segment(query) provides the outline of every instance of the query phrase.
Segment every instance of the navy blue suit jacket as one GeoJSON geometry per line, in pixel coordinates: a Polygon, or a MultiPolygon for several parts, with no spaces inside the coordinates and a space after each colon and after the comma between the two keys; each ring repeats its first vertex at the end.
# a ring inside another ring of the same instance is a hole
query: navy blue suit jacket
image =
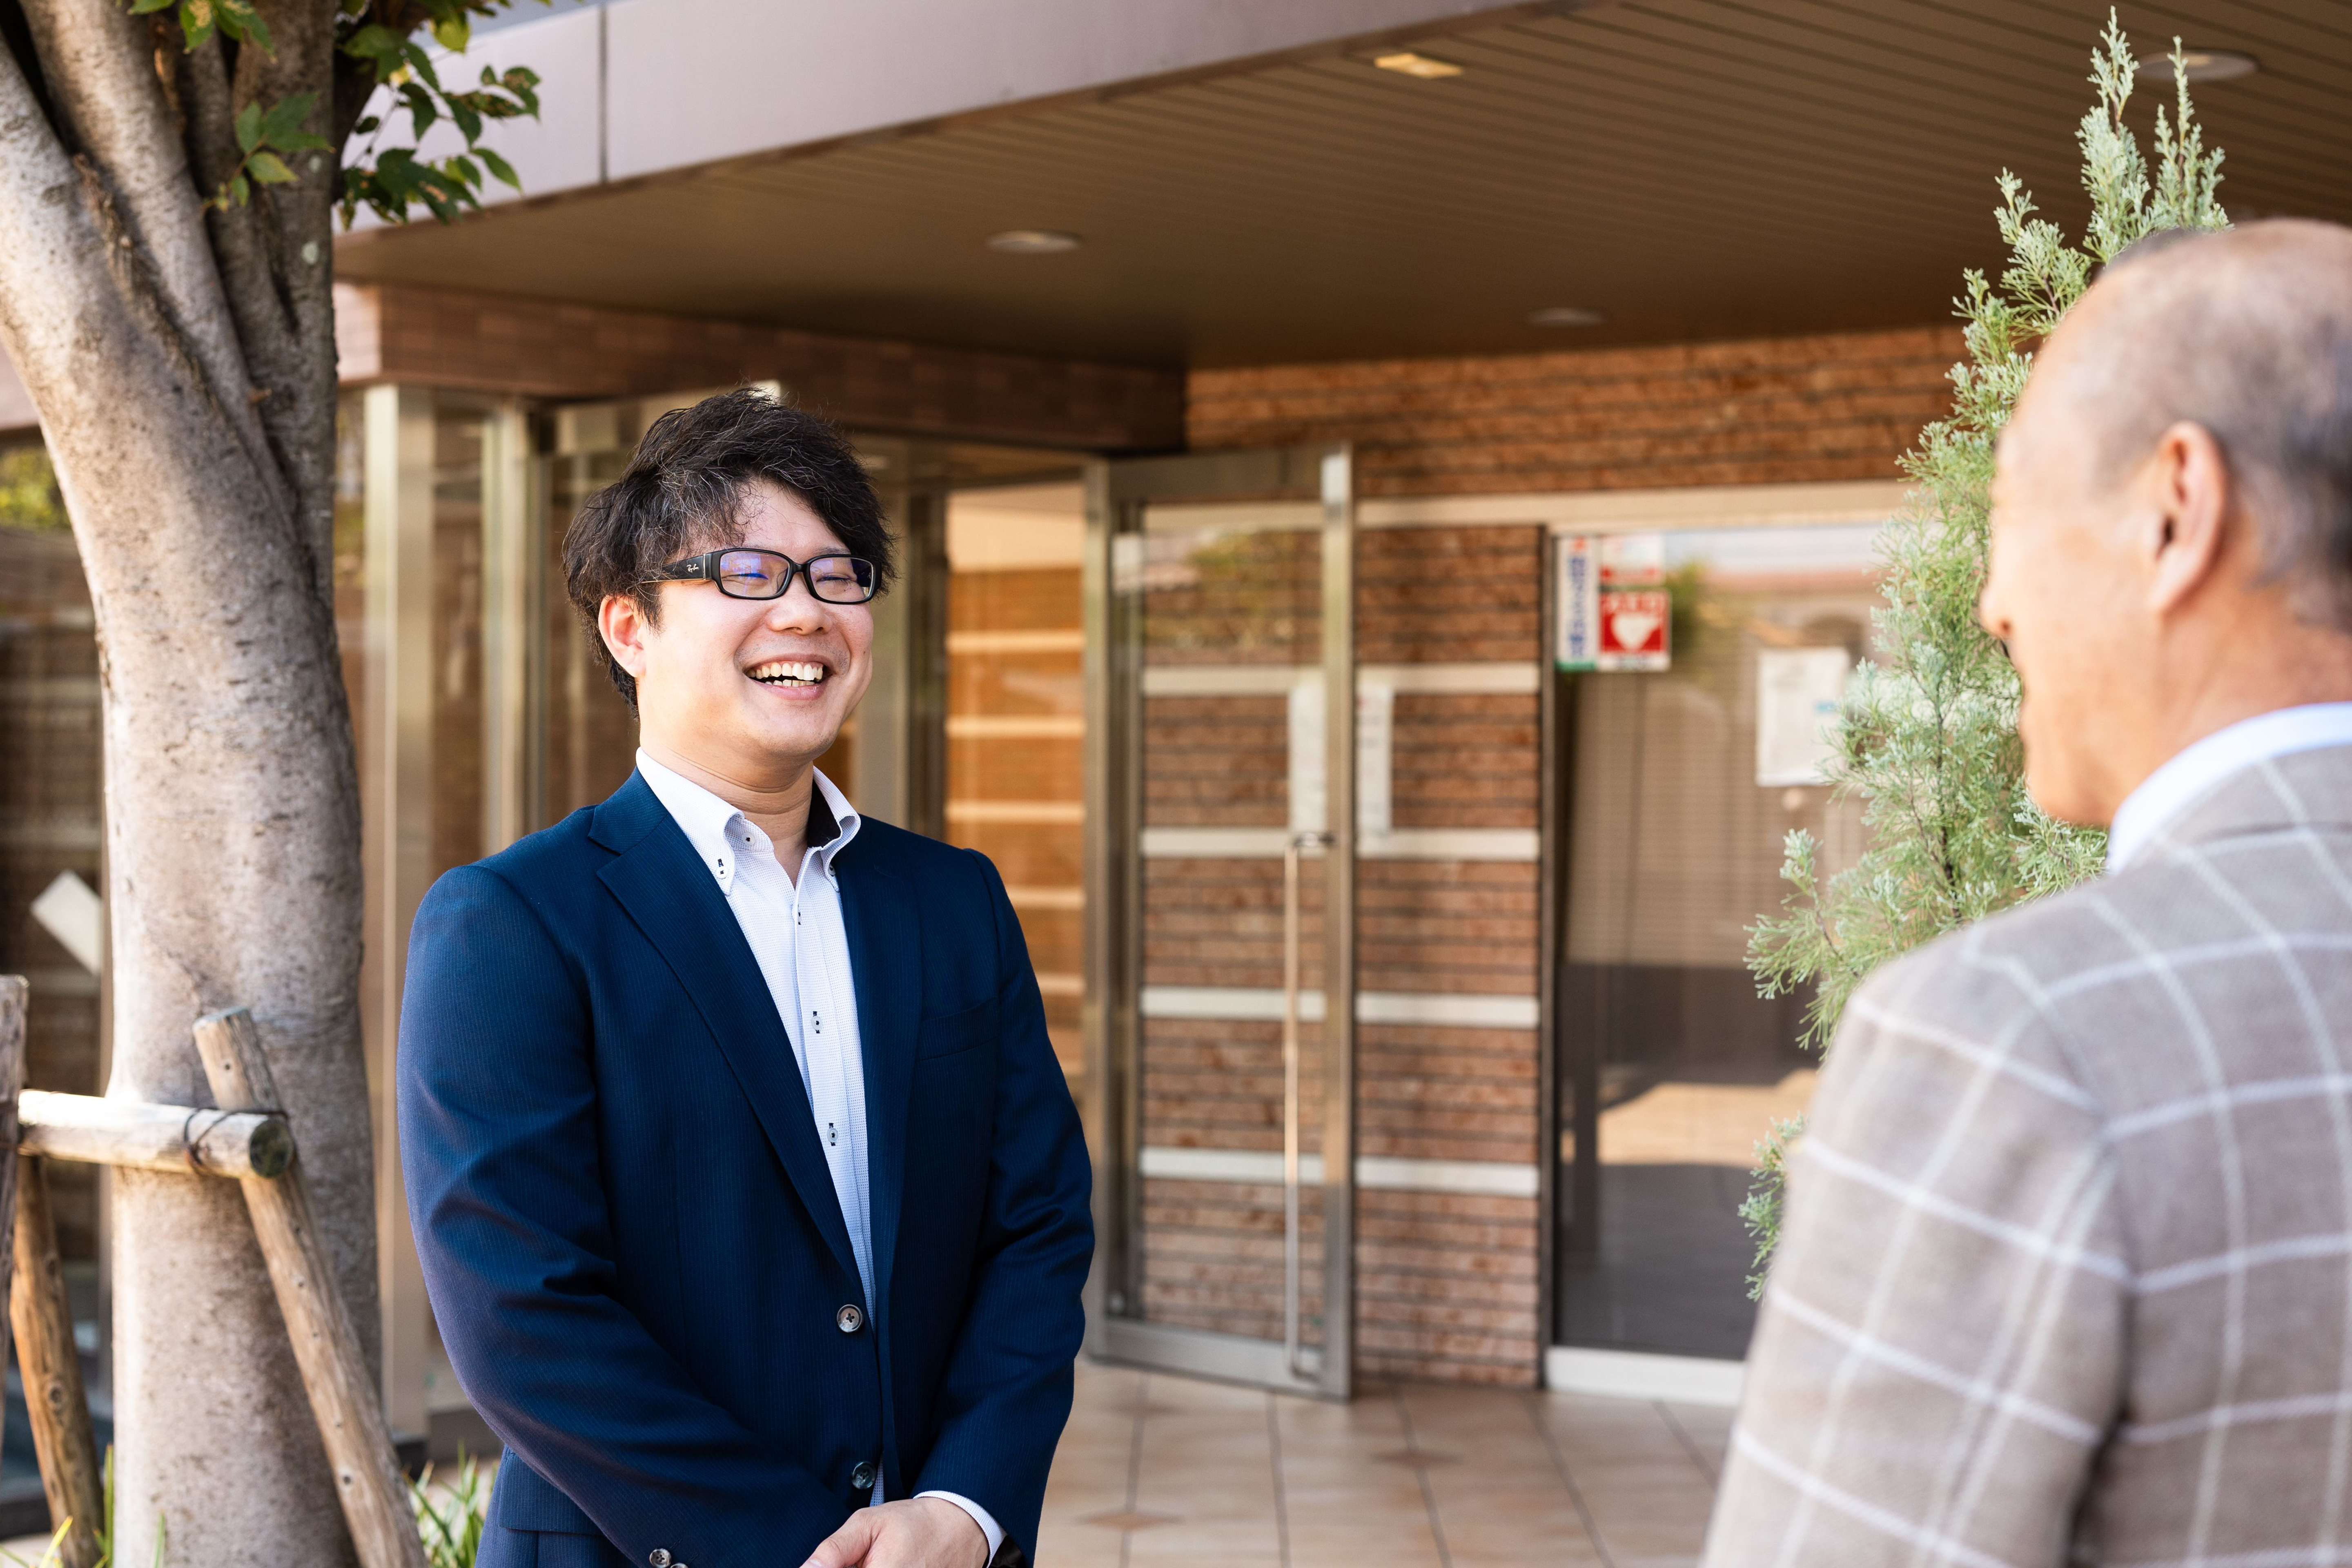
{"type": "Polygon", "coordinates": [[[796,1566],[866,1498],[852,1473],[876,1464],[892,1499],[940,1488],[988,1509],[1018,1549],[1033,1552],[1047,1469],[1069,1409],[1091,1247],[1088,1160],[1015,916],[987,859],[868,819],[835,859],[858,1002],[866,1085],[877,1302],[856,1332],[838,1327],[839,1309],[864,1301],[851,1247],[789,1040],[754,958],[714,879],[644,781],[635,776],[609,800],[435,883],[414,922],[398,1052],[399,1122],[408,1202],[436,1323],[465,1390],[508,1449],[496,1486],[483,1568],[644,1565],[662,1550],[678,1568],[796,1566]]]}

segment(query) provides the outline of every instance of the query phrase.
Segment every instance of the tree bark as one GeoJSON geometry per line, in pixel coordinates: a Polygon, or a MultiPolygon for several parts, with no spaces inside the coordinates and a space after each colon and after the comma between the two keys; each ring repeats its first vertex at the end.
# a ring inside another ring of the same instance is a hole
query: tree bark
{"type": "MultiPolygon", "coordinates": [[[[55,124],[13,58],[0,49],[0,338],[39,410],[97,611],[103,692],[114,1063],[110,1095],[170,1104],[212,1103],[188,1029],[200,1014],[248,1005],[265,1033],[336,1277],[372,1363],[377,1355],[371,1138],[357,1008],[361,901],[356,775],[324,557],[333,404],[331,334],[320,331],[331,258],[324,240],[334,158],[299,160],[300,184],[257,194],[250,256],[223,245],[205,214],[155,68],[152,37],[113,0],[27,0],[55,124]],[[309,353],[256,353],[240,310],[260,276],[309,353]]],[[[113,1183],[118,1562],[151,1563],[163,1521],[173,1568],[274,1562],[337,1565],[352,1560],[333,1484],[239,1194],[224,1182],[124,1170],[113,1183]]],[[[332,9],[321,1],[263,7],[281,43],[272,93],[313,69],[327,110],[322,36],[332,9]]],[[[183,94],[190,143],[209,132],[183,94]]]]}

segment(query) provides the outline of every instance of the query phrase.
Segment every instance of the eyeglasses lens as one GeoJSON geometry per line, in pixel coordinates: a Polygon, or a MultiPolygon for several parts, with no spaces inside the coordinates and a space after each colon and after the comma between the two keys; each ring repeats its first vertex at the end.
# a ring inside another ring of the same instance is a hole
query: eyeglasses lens
{"type": "MultiPolygon", "coordinates": [[[[723,592],[736,597],[753,599],[778,598],[788,590],[790,567],[783,557],[761,550],[727,551],[719,559],[717,579],[723,592]]],[[[849,556],[824,556],[806,563],[804,574],[812,595],[821,601],[841,604],[862,604],[872,597],[877,581],[872,563],[849,556]]]]}
{"type": "Polygon", "coordinates": [[[871,597],[874,585],[874,571],[871,563],[861,559],[845,556],[830,556],[811,562],[806,568],[814,595],[823,601],[849,604],[863,603],[871,597]]]}
{"type": "Polygon", "coordinates": [[[783,590],[786,567],[783,560],[759,551],[730,552],[720,557],[717,579],[723,591],[732,596],[755,599],[777,597],[783,590]]]}

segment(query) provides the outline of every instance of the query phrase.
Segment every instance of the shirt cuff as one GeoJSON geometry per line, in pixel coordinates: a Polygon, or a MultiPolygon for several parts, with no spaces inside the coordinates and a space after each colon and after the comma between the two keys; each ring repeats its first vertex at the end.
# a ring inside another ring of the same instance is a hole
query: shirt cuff
{"type": "Polygon", "coordinates": [[[971,1500],[952,1492],[934,1489],[916,1493],[917,1498],[937,1498],[952,1503],[969,1515],[983,1532],[988,1549],[988,1561],[993,1563],[1004,1539],[1004,1532],[987,1510],[971,1500]]]}

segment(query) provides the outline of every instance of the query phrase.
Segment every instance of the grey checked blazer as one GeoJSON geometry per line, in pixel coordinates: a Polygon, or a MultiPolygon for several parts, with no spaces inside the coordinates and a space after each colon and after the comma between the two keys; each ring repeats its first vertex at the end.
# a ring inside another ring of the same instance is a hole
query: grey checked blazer
{"type": "Polygon", "coordinates": [[[1792,1169],[1785,1241],[1772,1270],[1705,1560],[1706,1567],[2094,1563],[2296,1568],[2352,1563],[2352,747],[2261,763],[2229,778],[2173,822],[2130,868],[2098,882],[1955,934],[1875,975],[1851,1004],[1792,1169]]]}

